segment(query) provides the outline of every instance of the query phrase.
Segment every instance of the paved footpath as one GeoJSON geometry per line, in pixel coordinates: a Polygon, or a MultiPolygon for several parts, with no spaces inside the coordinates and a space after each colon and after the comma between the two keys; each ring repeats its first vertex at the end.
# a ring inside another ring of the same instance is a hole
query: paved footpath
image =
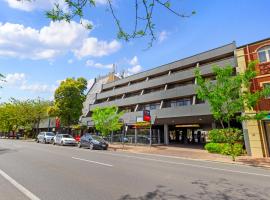
{"type": "Polygon", "coordinates": [[[240,156],[236,158],[236,162],[233,162],[231,157],[229,156],[218,154],[209,153],[200,146],[196,145],[191,146],[181,145],[175,146],[155,145],[151,146],[153,147],[147,146],[143,146],[137,145],[139,146],[131,145],[124,145],[115,143],[110,145],[110,149],[113,151],[124,151],[136,153],[142,153],[155,154],[167,156],[172,156],[191,159],[204,160],[221,162],[239,164],[243,164],[253,166],[263,167],[268,168],[270,169],[270,158],[256,158],[248,156],[240,156]]]}
{"type": "Polygon", "coordinates": [[[270,200],[270,170],[254,167],[176,158],[153,155],[136,154],[127,152],[93,151],[86,149],[80,149],[76,147],[64,147],[11,140],[0,140],[0,200],[32,199],[39,200],[77,200],[123,200],[174,199],[193,200],[197,199],[206,200],[216,199],[223,200],[231,199],[236,200],[244,199],[265,200],[270,200]]]}

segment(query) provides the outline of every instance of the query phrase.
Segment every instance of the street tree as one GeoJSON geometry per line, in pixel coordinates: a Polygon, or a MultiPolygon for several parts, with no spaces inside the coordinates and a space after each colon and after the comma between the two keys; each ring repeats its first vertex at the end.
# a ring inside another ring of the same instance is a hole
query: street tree
{"type": "Polygon", "coordinates": [[[20,101],[15,99],[11,99],[10,102],[4,103],[0,105],[0,131],[8,133],[12,132],[14,133],[21,129],[29,136],[35,124],[39,123],[41,119],[46,117],[47,115],[47,109],[50,104],[51,103],[47,101],[43,101],[39,99],[37,100],[30,100],[20,101]]]}
{"type": "Polygon", "coordinates": [[[222,127],[223,128],[232,126],[231,125],[232,120],[237,119],[241,121],[251,119],[255,119],[259,120],[264,118],[267,113],[262,111],[257,113],[252,116],[240,116],[236,115],[247,109],[252,110],[262,98],[267,97],[270,93],[270,88],[264,88],[260,91],[252,92],[250,89],[252,79],[256,77],[256,72],[255,70],[256,62],[250,62],[245,72],[241,74],[235,74],[233,66],[218,67],[218,66],[213,67],[213,72],[215,77],[215,81],[208,80],[201,75],[199,67],[195,71],[195,75],[197,83],[196,93],[199,99],[207,101],[210,105],[211,111],[215,119],[219,121],[222,127]]]}
{"type": "Polygon", "coordinates": [[[86,95],[85,96],[85,91],[87,88],[87,80],[83,78],[73,79],[75,78],[67,78],[66,80],[61,82],[60,86],[56,89],[54,96],[54,103],[53,107],[50,107],[48,111],[51,117],[52,116],[57,116],[61,119],[61,124],[70,128],[72,124],[73,125],[77,124],[79,120],[79,118],[82,114],[83,103],[85,99],[86,95]]]}
{"type": "MultiPolygon", "coordinates": [[[[156,39],[156,23],[154,19],[154,15],[163,15],[165,11],[170,13],[174,15],[179,18],[187,18],[195,14],[195,11],[191,11],[186,14],[175,9],[172,4],[171,0],[133,0],[129,5],[133,7],[134,23],[131,29],[130,25],[123,25],[124,19],[117,17],[120,15],[114,5],[114,0],[105,0],[107,4],[107,11],[111,12],[112,20],[116,24],[117,32],[117,37],[126,41],[128,41],[131,39],[149,36],[150,38],[149,46],[151,46],[156,39]],[[159,6],[164,12],[157,9],[159,6]]],[[[89,29],[93,28],[92,24],[90,23],[85,24],[83,18],[88,15],[91,9],[95,8],[97,1],[95,0],[65,0],[66,6],[68,7],[64,7],[58,4],[57,4],[50,10],[46,12],[46,16],[53,21],[65,21],[69,22],[73,19],[79,18],[82,25],[89,29]]],[[[35,1],[33,0],[16,0],[19,1],[35,1]]]]}
{"type": "Polygon", "coordinates": [[[120,118],[124,113],[123,111],[121,112],[120,113],[118,107],[114,106],[109,106],[107,107],[98,107],[93,110],[92,119],[93,119],[96,130],[100,132],[103,137],[107,137],[111,132],[120,130],[122,126],[122,125],[120,122],[120,118]]]}
{"type": "Polygon", "coordinates": [[[14,131],[17,130],[18,126],[18,121],[17,110],[14,104],[10,103],[4,103],[0,105],[0,131],[5,133],[9,133],[14,131]]]}
{"type": "Polygon", "coordinates": [[[196,91],[199,99],[207,101],[209,103],[211,111],[215,119],[220,122],[222,129],[217,129],[211,130],[209,134],[211,142],[206,145],[205,148],[213,152],[227,154],[231,156],[233,161],[235,161],[235,157],[241,154],[242,150],[243,133],[238,129],[231,127],[231,122],[235,119],[239,121],[256,119],[257,120],[263,119],[268,113],[260,110],[253,115],[238,115],[246,109],[252,110],[258,103],[261,99],[267,97],[270,93],[270,88],[263,88],[262,90],[254,92],[250,90],[251,83],[252,79],[256,77],[257,74],[255,70],[256,62],[250,62],[245,72],[241,74],[235,74],[233,66],[218,67],[218,66],[213,67],[213,72],[215,77],[215,81],[208,80],[201,75],[199,67],[195,70],[195,74],[197,85],[196,91]],[[216,142],[213,138],[220,138],[216,142]]]}
{"type": "Polygon", "coordinates": [[[52,102],[50,101],[45,101],[38,98],[39,99],[33,100],[32,101],[32,111],[31,115],[33,116],[33,119],[32,119],[35,125],[36,131],[36,135],[38,134],[39,126],[42,119],[44,119],[49,116],[48,111],[49,107],[52,106],[52,102]]]}

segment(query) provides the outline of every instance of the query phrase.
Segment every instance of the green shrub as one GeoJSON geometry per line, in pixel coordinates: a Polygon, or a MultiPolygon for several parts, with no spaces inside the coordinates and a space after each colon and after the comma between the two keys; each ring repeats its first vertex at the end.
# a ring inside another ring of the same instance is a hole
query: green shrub
{"type": "Polygon", "coordinates": [[[211,143],[207,143],[204,148],[209,152],[212,153],[221,153],[224,145],[225,144],[219,143],[209,142],[211,143]]]}
{"type": "Polygon", "coordinates": [[[239,143],[235,143],[235,144],[231,146],[230,144],[224,144],[223,148],[221,152],[221,154],[226,155],[231,155],[238,156],[242,155],[244,151],[243,148],[243,144],[239,143]]]}
{"type": "Polygon", "coordinates": [[[236,128],[227,128],[225,129],[214,129],[210,131],[209,132],[208,136],[211,142],[218,143],[225,143],[238,142],[243,140],[243,138],[242,131],[236,128]]]}
{"type": "Polygon", "coordinates": [[[224,133],[224,129],[214,129],[210,131],[209,132],[208,136],[211,142],[216,143],[225,143],[226,141],[226,137],[224,133]]]}
{"type": "Polygon", "coordinates": [[[215,129],[210,131],[208,136],[211,142],[205,145],[205,149],[209,151],[207,152],[213,153],[217,153],[225,155],[229,155],[231,156],[233,161],[235,161],[235,158],[240,155],[243,154],[243,135],[242,131],[236,128],[228,128],[224,129],[215,129]]]}
{"type": "Polygon", "coordinates": [[[204,148],[209,152],[212,153],[216,153],[225,155],[238,156],[242,155],[244,150],[243,149],[243,145],[241,143],[237,143],[231,146],[230,144],[226,143],[217,143],[209,142],[211,143],[207,143],[204,148]]]}

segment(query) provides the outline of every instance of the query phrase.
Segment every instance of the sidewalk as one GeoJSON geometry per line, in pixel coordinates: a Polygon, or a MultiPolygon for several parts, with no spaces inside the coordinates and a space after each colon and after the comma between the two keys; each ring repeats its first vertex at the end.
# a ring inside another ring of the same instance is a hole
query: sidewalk
{"type": "Polygon", "coordinates": [[[254,158],[247,156],[243,156],[237,157],[236,162],[232,161],[230,156],[209,153],[205,150],[200,148],[191,148],[179,146],[180,147],[168,146],[143,146],[125,145],[123,150],[123,145],[121,144],[109,144],[111,152],[112,151],[124,151],[136,153],[140,153],[155,154],[167,156],[172,156],[190,159],[195,159],[211,161],[222,162],[234,164],[242,164],[260,167],[270,168],[270,158],[254,158]]]}

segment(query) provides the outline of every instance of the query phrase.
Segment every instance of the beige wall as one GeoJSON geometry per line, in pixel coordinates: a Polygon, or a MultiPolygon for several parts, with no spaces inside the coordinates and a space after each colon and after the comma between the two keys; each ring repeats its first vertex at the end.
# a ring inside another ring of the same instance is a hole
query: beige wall
{"type": "MultiPolygon", "coordinates": [[[[265,148],[265,140],[263,139],[264,129],[261,122],[256,120],[251,120],[243,122],[243,127],[245,139],[245,142],[248,154],[249,154],[254,157],[263,157],[266,155],[265,148]]],[[[246,69],[247,64],[245,60],[244,51],[243,49],[237,49],[236,52],[238,65],[236,69],[237,73],[243,73],[246,69]]],[[[254,114],[254,111],[250,110],[245,110],[244,114],[254,114]]],[[[242,89],[245,90],[245,89],[246,88],[242,89]]]]}

